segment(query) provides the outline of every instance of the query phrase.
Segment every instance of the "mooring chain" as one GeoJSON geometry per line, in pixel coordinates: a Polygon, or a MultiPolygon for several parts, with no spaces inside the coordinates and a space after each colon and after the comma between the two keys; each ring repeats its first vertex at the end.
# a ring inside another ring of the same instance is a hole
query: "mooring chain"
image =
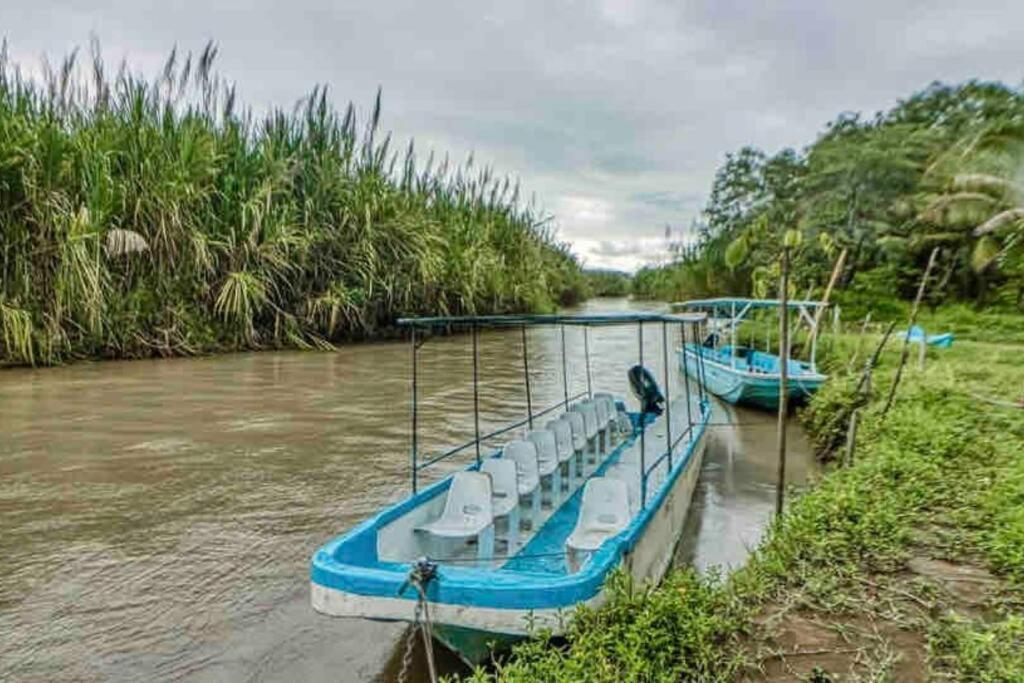
{"type": "Polygon", "coordinates": [[[399,683],[405,683],[411,666],[416,633],[417,629],[422,635],[429,674],[431,683],[437,683],[437,675],[433,657],[432,636],[432,629],[426,592],[426,585],[436,577],[437,565],[424,556],[418,560],[410,571],[407,579],[399,589],[399,595],[403,594],[410,585],[417,591],[417,599],[412,623],[407,633],[405,650],[399,675],[399,683]]]}
{"type": "Polygon", "coordinates": [[[422,601],[417,600],[412,624],[408,629],[406,637],[405,651],[403,655],[402,663],[398,678],[398,683],[405,683],[412,661],[416,631],[419,624],[422,606],[422,601]]]}

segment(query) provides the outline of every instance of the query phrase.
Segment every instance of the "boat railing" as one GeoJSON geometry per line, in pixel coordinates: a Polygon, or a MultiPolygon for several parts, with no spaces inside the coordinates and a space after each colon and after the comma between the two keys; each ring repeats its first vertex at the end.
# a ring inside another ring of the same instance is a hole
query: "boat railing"
{"type": "MultiPolygon", "coordinates": [[[[687,338],[687,327],[694,340],[697,336],[696,326],[706,320],[704,313],[664,314],[643,312],[638,313],[585,315],[520,315],[408,318],[397,320],[398,325],[409,328],[412,354],[411,467],[412,491],[418,491],[419,473],[425,468],[443,461],[471,447],[475,447],[475,459],[478,466],[482,463],[481,444],[525,425],[532,427],[535,419],[562,407],[568,411],[570,402],[593,394],[590,362],[589,327],[629,324],[638,325],[638,363],[643,366],[643,340],[644,324],[660,324],[662,332],[662,350],[664,363],[666,400],[669,394],[668,335],[669,326],[679,325],[683,338],[687,338]],[[473,438],[453,448],[421,461],[419,454],[418,352],[433,328],[451,329],[469,329],[472,344],[473,438]],[[485,327],[520,328],[523,373],[526,404],[526,417],[486,434],[481,434],[479,395],[479,330],[485,327]],[[560,329],[561,365],[563,400],[539,412],[533,411],[526,328],[537,325],[556,326],[560,329]],[[570,396],[565,331],[566,326],[583,327],[587,390],[570,396]]],[[[641,471],[647,470],[645,459],[644,431],[640,431],[641,471]]],[[[670,420],[667,440],[672,441],[670,420]]],[[[666,454],[671,467],[671,447],[666,454]]],[[[688,410],[688,421],[692,430],[693,422],[688,410]]]]}
{"type": "MultiPolygon", "coordinates": [[[[561,400],[538,412],[533,413],[528,417],[478,437],[480,442],[488,441],[519,428],[532,424],[532,421],[544,416],[565,406],[565,400],[561,400]]],[[[477,444],[477,440],[475,437],[462,444],[430,458],[416,463],[416,469],[421,470],[455,455],[477,444]]],[[[569,397],[567,401],[572,402],[588,395],[588,391],[583,391],[569,397]]]]}

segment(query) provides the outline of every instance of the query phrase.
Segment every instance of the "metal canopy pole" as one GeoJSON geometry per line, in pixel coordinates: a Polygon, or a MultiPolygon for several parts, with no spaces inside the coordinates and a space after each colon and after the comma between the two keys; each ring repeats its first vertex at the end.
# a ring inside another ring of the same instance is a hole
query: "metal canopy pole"
{"type": "Polygon", "coordinates": [[[691,404],[693,399],[690,392],[689,377],[689,372],[686,371],[686,331],[687,327],[686,323],[680,323],[680,329],[682,338],[684,353],[684,370],[683,375],[688,427],[688,437],[692,442],[692,431],[693,425],[691,404]]]}
{"type": "Polygon", "coordinates": [[[476,460],[478,465],[481,463],[480,444],[479,409],[478,365],[478,326],[473,324],[472,329],[473,369],[473,389],[474,411],[475,447],[476,460]]]}
{"type": "MultiPolygon", "coordinates": [[[[695,367],[696,377],[698,384],[698,397],[701,403],[703,403],[705,394],[705,384],[706,378],[704,372],[704,355],[702,343],[695,339],[695,367]]],[[[700,336],[700,323],[695,323],[693,328],[691,328],[691,332],[696,336],[700,336]]]]}
{"type": "Polygon", "coordinates": [[[533,430],[533,418],[531,389],[529,373],[527,339],[526,327],[524,324],[521,328],[524,376],[528,416],[528,423],[529,429],[533,430]]]}
{"type": "Polygon", "coordinates": [[[560,324],[561,342],[562,370],[563,380],[564,402],[564,407],[567,411],[569,398],[567,374],[566,349],[565,338],[565,324],[560,324]]]}
{"type": "Polygon", "coordinates": [[[670,471],[672,466],[672,450],[673,446],[672,435],[671,402],[668,356],[668,345],[667,322],[662,321],[663,370],[663,374],[665,386],[666,418],[666,432],[668,448],[668,465],[670,471]]]}
{"type": "Polygon", "coordinates": [[[587,388],[588,398],[593,398],[589,347],[589,325],[583,326],[584,332],[584,340],[585,360],[586,366],[587,388]]]}
{"type": "Polygon", "coordinates": [[[413,494],[417,493],[418,475],[418,387],[417,338],[416,329],[414,325],[411,332],[412,362],[412,393],[411,426],[412,441],[411,448],[411,477],[413,494]]]}
{"type": "MultiPolygon", "coordinates": [[[[641,508],[646,508],[646,492],[647,474],[645,460],[645,441],[646,413],[642,402],[641,402],[640,425],[640,432],[641,450],[640,454],[641,476],[641,508]]],[[[639,365],[643,368],[643,321],[640,321],[638,327],[639,365]]]]}

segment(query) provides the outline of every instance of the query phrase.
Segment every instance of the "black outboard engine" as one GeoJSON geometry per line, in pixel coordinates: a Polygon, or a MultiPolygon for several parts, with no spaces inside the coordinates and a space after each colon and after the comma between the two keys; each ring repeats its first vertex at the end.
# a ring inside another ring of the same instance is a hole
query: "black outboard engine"
{"type": "Polygon", "coordinates": [[[642,365],[635,365],[628,372],[628,378],[634,394],[640,402],[642,413],[647,414],[661,415],[663,411],[662,405],[665,400],[652,373],[642,365]]]}

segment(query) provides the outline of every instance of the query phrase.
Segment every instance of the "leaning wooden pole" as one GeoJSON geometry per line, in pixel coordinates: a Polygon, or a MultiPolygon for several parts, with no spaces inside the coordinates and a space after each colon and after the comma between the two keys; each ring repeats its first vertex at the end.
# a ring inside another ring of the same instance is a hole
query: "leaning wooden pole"
{"type": "Polygon", "coordinates": [[[902,376],[903,369],[908,359],[911,330],[915,324],[921,302],[932,270],[940,248],[935,247],[931,253],[924,274],[922,278],[912,307],[907,330],[903,342],[900,361],[884,407],[880,417],[884,419],[894,400],[895,395],[902,376]]]}
{"type": "Polygon", "coordinates": [[[832,292],[843,270],[848,252],[847,248],[843,248],[835,263],[828,283],[822,298],[823,305],[816,308],[814,318],[814,324],[808,337],[804,345],[803,351],[804,357],[815,342],[824,312],[828,306],[832,292]]]}
{"type": "Polygon", "coordinates": [[[789,247],[784,247],[782,253],[780,287],[780,341],[779,346],[780,366],[778,420],[778,469],[776,499],[776,516],[781,516],[784,505],[786,469],[786,420],[788,392],[788,364],[790,355],[789,342],[788,299],[789,273],[789,247]]]}

